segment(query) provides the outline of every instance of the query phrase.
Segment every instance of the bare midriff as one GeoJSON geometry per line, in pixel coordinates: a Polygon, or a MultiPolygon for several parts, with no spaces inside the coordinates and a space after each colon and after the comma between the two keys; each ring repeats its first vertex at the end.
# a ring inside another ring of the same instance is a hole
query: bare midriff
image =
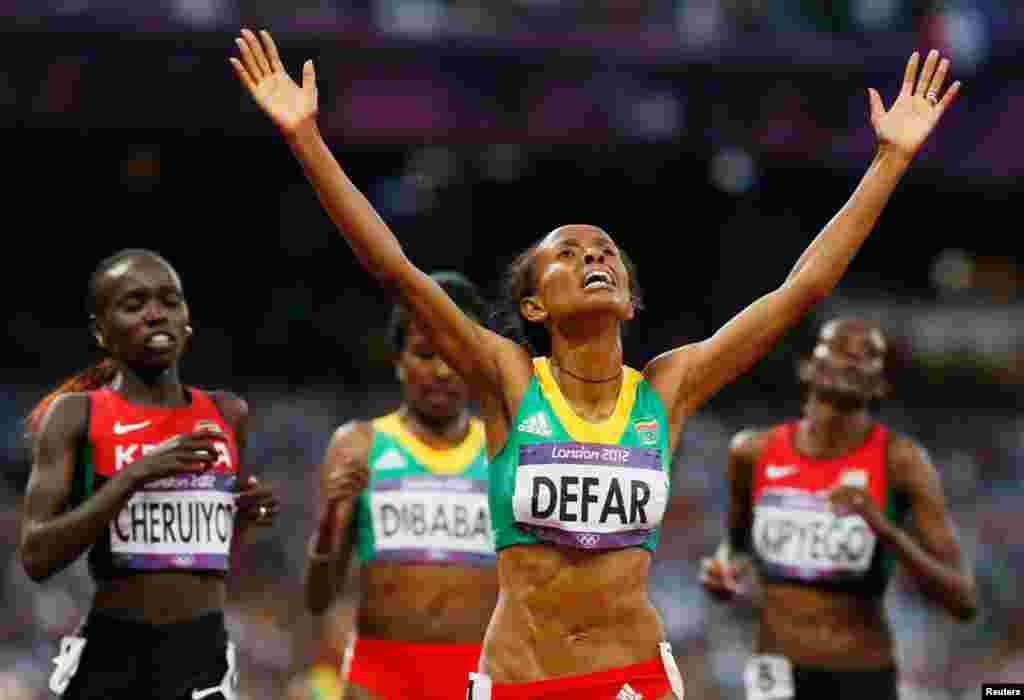
{"type": "Polygon", "coordinates": [[[155,573],[151,572],[119,576],[97,581],[97,591],[94,597],[93,610],[116,617],[157,625],[176,623],[193,619],[210,612],[221,611],[225,605],[226,589],[223,575],[218,572],[195,572],[168,571],[155,573]]]}
{"type": "Polygon", "coordinates": [[[361,637],[424,643],[478,643],[482,641],[497,599],[498,584],[494,567],[453,564],[416,564],[385,562],[369,562],[363,565],[361,601],[357,615],[357,627],[361,637]]]}
{"type": "Polygon", "coordinates": [[[498,552],[498,575],[501,585],[501,595],[485,640],[482,667],[496,682],[522,682],[568,675],[591,673],[648,661],[657,657],[664,633],[659,615],[649,599],[648,587],[651,559],[649,551],[636,547],[600,553],[546,545],[513,545],[498,552]]]}
{"type": "Polygon", "coordinates": [[[885,668],[895,665],[894,648],[882,596],[867,597],[850,593],[819,589],[804,585],[772,582],[763,584],[763,601],[758,637],[758,652],[784,655],[796,665],[839,670],[855,670],[885,668]]]}

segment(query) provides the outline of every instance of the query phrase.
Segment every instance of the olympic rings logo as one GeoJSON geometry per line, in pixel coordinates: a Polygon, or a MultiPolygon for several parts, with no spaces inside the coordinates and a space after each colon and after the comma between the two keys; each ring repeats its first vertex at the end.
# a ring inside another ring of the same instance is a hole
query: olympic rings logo
{"type": "Polygon", "coordinates": [[[593,547],[597,545],[601,538],[600,535],[594,534],[576,534],[576,540],[579,545],[583,547],[593,547]]]}

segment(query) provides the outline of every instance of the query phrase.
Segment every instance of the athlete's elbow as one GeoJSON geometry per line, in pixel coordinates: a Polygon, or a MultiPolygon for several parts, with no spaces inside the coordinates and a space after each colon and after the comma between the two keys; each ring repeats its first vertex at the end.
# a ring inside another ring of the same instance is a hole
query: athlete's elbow
{"type": "Polygon", "coordinates": [[[953,617],[957,622],[966,623],[973,621],[976,617],[978,612],[978,608],[976,604],[958,604],[951,612],[953,617]]]}
{"type": "Polygon", "coordinates": [[[37,583],[42,583],[49,579],[55,573],[55,569],[51,566],[38,546],[34,545],[32,541],[26,538],[18,552],[19,560],[24,571],[31,580],[37,583]]]}
{"type": "Polygon", "coordinates": [[[819,303],[831,293],[835,283],[832,279],[808,271],[803,275],[798,275],[785,284],[791,290],[802,310],[806,311],[819,303]]]}
{"type": "Polygon", "coordinates": [[[311,613],[315,615],[320,615],[324,613],[328,610],[332,603],[333,596],[327,586],[319,586],[314,582],[307,580],[304,589],[304,600],[306,609],[311,613]]]}
{"type": "Polygon", "coordinates": [[[374,254],[363,259],[364,268],[379,286],[389,292],[395,293],[400,290],[403,276],[412,265],[401,246],[396,241],[394,246],[378,251],[374,254]]]}
{"type": "Polygon", "coordinates": [[[367,271],[377,285],[389,293],[394,293],[399,288],[398,277],[396,272],[391,266],[380,263],[370,264],[366,266],[367,271]]]}
{"type": "Polygon", "coordinates": [[[306,608],[312,615],[321,615],[326,612],[330,605],[330,601],[327,596],[317,595],[308,592],[305,598],[306,608]]]}
{"type": "Polygon", "coordinates": [[[967,583],[963,592],[956,604],[952,607],[951,612],[954,618],[960,622],[969,622],[975,619],[979,611],[979,605],[976,588],[973,583],[967,583]]]}

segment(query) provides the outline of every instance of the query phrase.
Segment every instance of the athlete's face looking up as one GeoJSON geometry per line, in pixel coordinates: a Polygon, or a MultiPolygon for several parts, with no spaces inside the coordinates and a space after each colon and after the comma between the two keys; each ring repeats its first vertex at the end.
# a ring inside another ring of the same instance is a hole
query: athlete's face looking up
{"type": "Polygon", "coordinates": [[[620,321],[632,319],[634,312],[630,277],[618,248],[609,236],[598,227],[587,225],[568,225],[554,230],[538,246],[532,260],[533,282],[533,294],[522,300],[520,306],[523,316],[530,322],[542,322],[582,315],[611,314],[620,321]]]}
{"type": "Polygon", "coordinates": [[[98,343],[117,360],[130,367],[147,370],[167,368],[175,364],[184,349],[190,333],[188,309],[178,274],[162,260],[148,256],[136,256],[119,261],[100,275],[96,282],[96,314],[94,331],[98,343]]]}
{"type": "Polygon", "coordinates": [[[884,366],[886,342],[879,328],[873,324],[858,320],[837,320],[827,323],[822,329],[812,356],[801,368],[801,378],[810,388],[826,397],[833,394],[855,398],[865,401],[882,397],[885,393],[884,366]]]}
{"type": "Polygon", "coordinates": [[[410,320],[403,350],[396,361],[399,376],[404,385],[406,402],[416,413],[433,422],[454,419],[465,409],[469,398],[469,387],[444,361],[436,352],[428,338],[415,320],[410,320]]]}

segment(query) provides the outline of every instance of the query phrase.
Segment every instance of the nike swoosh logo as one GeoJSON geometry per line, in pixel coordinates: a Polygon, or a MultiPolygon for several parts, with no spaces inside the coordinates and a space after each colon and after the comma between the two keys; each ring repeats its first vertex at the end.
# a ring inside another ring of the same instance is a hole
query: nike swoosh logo
{"type": "Polygon", "coordinates": [[[140,423],[130,424],[121,424],[119,421],[115,422],[113,430],[116,435],[121,435],[147,427],[151,424],[151,419],[140,423]]]}
{"type": "Polygon", "coordinates": [[[772,479],[779,479],[799,471],[796,466],[782,466],[768,465],[765,471],[767,478],[772,479]]]}
{"type": "Polygon", "coordinates": [[[193,690],[191,694],[192,700],[202,700],[202,699],[219,692],[221,690],[219,686],[215,687],[202,690],[193,690]]]}

